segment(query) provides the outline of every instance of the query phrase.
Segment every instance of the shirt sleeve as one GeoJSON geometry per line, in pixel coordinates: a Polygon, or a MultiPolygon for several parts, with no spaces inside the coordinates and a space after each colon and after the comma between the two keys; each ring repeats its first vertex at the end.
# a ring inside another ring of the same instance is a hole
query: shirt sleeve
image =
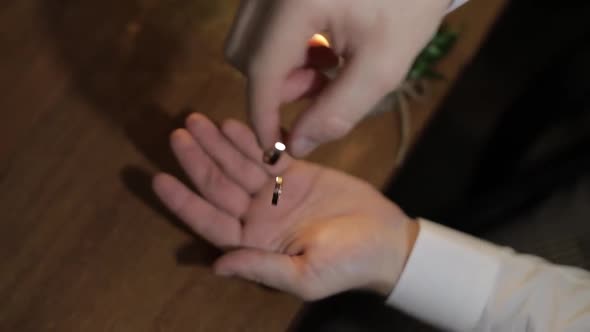
{"type": "Polygon", "coordinates": [[[449,13],[453,11],[467,2],[469,0],[453,0],[449,8],[448,9],[447,13],[449,13]]]}
{"type": "Polygon", "coordinates": [[[438,328],[451,331],[590,331],[590,274],[580,269],[554,265],[535,257],[515,254],[512,250],[500,247],[425,220],[420,220],[420,232],[398,284],[388,299],[388,304],[438,328]]]}

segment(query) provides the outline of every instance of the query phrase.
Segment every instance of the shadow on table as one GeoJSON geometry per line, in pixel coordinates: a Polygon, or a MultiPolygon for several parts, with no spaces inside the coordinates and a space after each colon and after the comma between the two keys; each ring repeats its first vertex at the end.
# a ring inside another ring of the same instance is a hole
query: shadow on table
{"type": "Polygon", "coordinates": [[[351,292],[332,297],[315,303],[307,304],[290,327],[288,332],[385,332],[395,331],[431,332],[436,330],[405,315],[385,305],[383,298],[368,293],[358,292],[351,292]]]}
{"type": "MultiPolygon", "coordinates": [[[[184,119],[190,110],[185,110],[173,117],[155,102],[158,93],[170,78],[173,64],[187,54],[184,48],[194,25],[206,25],[219,9],[217,1],[204,1],[182,0],[173,3],[158,1],[81,0],[79,1],[55,0],[40,2],[38,14],[45,25],[65,69],[69,71],[78,93],[90,103],[99,113],[124,131],[128,138],[145,157],[158,168],[184,179],[184,175],[169,148],[169,134],[173,129],[183,125],[184,119]]],[[[151,189],[151,173],[139,167],[129,166],[122,170],[120,176],[122,181],[130,191],[176,226],[185,231],[190,231],[161,204],[151,189]]],[[[199,257],[207,263],[211,261],[213,249],[203,241],[199,241],[178,249],[177,256],[179,263],[195,263],[199,257]]]]}

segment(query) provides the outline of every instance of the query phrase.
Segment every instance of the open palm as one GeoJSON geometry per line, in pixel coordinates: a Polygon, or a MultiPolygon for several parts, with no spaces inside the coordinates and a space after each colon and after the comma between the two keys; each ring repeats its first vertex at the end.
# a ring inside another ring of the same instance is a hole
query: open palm
{"type": "Polygon", "coordinates": [[[296,161],[284,155],[276,166],[267,166],[262,161],[262,152],[252,131],[244,125],[234,120],[225,121],[220,131],[207,117],[194,113],[187,120],[185,129],[178,129],[171,135],[171,144],[175,154],[197,189],[198,194],[168,174],[159,174],[154,180],[154,189],[163,202],[198,234],[216,246],[229,252],[216,263],[216,271],[223,275],[235,275],[298,295],[305,299],[315,299],[353,288],[369,288],[385,293],[389,292],[402,268],[408,245],[407,235],[410,222],[403,212],[368,184],[343,173],[302,161],[296,161]],[[283,193],[277,207],[270,204],[277,174],[284,177],[283,193]]]}

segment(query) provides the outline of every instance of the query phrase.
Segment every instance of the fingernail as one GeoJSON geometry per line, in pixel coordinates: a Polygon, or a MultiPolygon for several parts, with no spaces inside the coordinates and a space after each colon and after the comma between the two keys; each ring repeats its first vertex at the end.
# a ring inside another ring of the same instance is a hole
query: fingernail
{"type": "Polygon", "coordinates": [[[316,148],[317,144],[313,141],[309,139],[304,137],[305,138],[300,138],[294,141],[293,144],[293,151],[294,155],[299,156],[304,156],[308,154],[316,148]]]}
{"type": "Polygon", "coordinates": [[[191,113],[186,119],[187,123],[194,123],[198,122],[200,117],[199,116],[197,113],[191,113]]]}
{"type": "Polygon", "coordinates": [[[188,117],[186,121],[186,125],[187,127],[195,130],[199,130],[199,131],[204,129],[208,126],[206,126],[207,118],[202,115],[203,114],[197,113],[193,113],[188,117]]]}

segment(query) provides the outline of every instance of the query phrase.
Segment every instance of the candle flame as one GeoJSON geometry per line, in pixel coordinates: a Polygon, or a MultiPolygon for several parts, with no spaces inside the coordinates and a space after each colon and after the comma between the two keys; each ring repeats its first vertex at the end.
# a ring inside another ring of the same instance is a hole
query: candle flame
{"type": "Polygon", "coordinates": [[[315,34],[314,34],[310,40],[310,44],[316,46],[322,46],[329,47],[331,46],[329,41],[324,35],[317,33],[315,34]]]}

